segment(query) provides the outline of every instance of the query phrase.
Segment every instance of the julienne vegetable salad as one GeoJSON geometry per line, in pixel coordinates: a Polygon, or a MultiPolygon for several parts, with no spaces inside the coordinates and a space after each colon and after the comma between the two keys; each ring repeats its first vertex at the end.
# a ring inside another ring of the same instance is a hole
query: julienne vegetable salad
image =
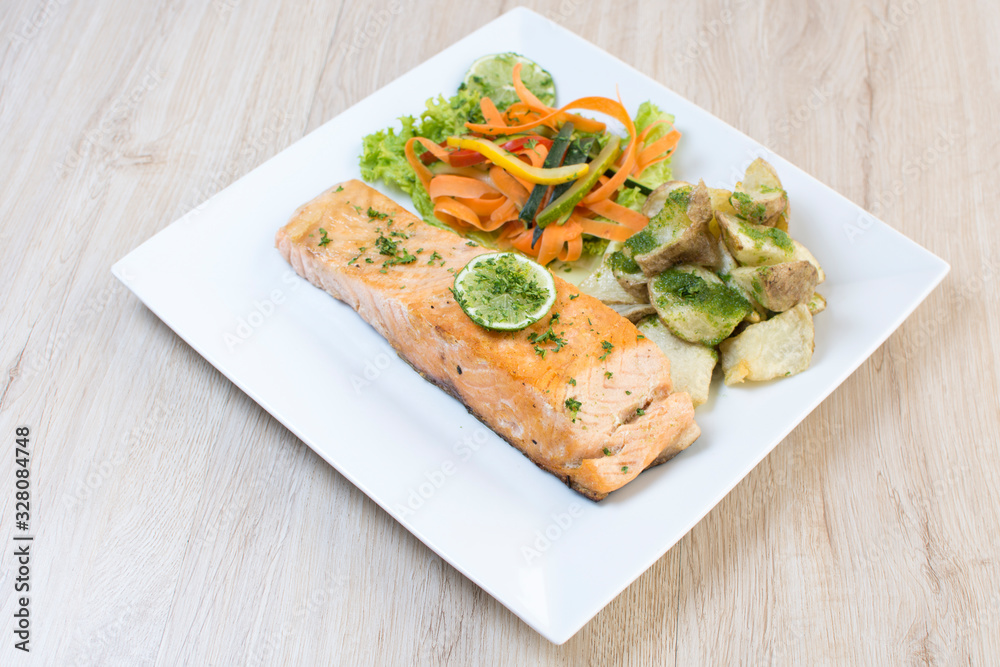
{"type": "Polygon", "coordinates": [[[430,98],[419,117],[402,116],[400,129],[388,128],[364,137],[360,166],[363,179],[395,185],[408,194],[427,223],[448,227],[489,247],[516,250],[546,266],[555,260],[568,263],[602,254],[609,241],[623,242],[650,223],[640,210],[651,190],[671,179],[670,160],[682,135],[673,126],[673,117],[646,101],[632,117],[619,100],[597,96],[582,97],[556,109],[553,77],[536,63],[514,53],[487,56],[474,63],[455,96],[430,98]],[[624,127],[624,137],[600,121],[575,112],[597,112],[624,127]]]}

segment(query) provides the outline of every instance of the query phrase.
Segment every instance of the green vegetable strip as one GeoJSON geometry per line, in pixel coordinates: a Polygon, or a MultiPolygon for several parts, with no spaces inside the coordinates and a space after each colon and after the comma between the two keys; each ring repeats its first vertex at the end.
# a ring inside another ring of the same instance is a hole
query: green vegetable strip
{"type": "MultiPolygon", "coordinates": [[[[587,161],[591,148],[595,143],[594,137],[586,137],[572,142],[569,147],[562,165],[568,165],[579,164],[587,161]]],[[[553,191],[549,201],[554,201],[561,196],[572,186],[573,182],[568,182],[553,187],[553,191]]],[[[541,238],[544,228],[542,225],[537,225],[534,230],[532,241],[532,248],[536,245],[541,238]]]]}
{"type": "Polygon", "coordinates": [[[575,181],[571,187],[560,197],[552,201],[548,205],[536,218],[537,224],[541,227],[560,220],[564,220],[577,204],[588,194],[600,177],[620,154],[620,138],[613,134],[608,143],[597,158],[592,161],[589,171],[583,176],[575,181]]]}
{"type": "MultiPolygon", "coordinates": [[[[593,137],[586,137],[573,142],[568,151],[563,164],[566,165],[578,164],[587,161],[595,141],[593,137]]],[[[554,187],[552,196],[552,200],[558,199],[567,190],[572,186],[572,183],[564,183],[554,187]]]]}
{"type": "MultiPolygon", "coordinates": [[[[566,122],[562,126],[549,151],[543,163],[543,168],[553,168],[561,166],[570,143],[570,137],[574,128],[572,122],[566,122]]],[[[532,191],[519,216],[526,224],[532,222],[549,186],[536,184],[532,191]]]]}

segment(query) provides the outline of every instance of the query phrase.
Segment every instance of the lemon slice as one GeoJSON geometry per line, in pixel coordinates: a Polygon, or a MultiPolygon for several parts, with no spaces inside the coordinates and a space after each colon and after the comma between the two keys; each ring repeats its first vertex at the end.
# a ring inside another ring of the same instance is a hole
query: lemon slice
{"type": "Polygon", "coordinates": [[[467,89],[477,95],[489,97],[500,110],[519,100],[513,85],[513,68],[516,63],[522,63],[521,80],[529,90],[545,104],[551,106],[555,104],[555,85],[551,74],[529,59],[512,52],[484,56],[475,61],[468,70],[459,90],[467,89]]]}
{"type": "Polygon", "coordinates": [[[453,290],[455,298],[466,314],[479,325],[487,329],[511,331],[523,329],[541,319],[551,308],[557,296],[554,280],[550,272],[539,264],[521,255],[509,252],[478,254],[456,276],[453,290]]]}

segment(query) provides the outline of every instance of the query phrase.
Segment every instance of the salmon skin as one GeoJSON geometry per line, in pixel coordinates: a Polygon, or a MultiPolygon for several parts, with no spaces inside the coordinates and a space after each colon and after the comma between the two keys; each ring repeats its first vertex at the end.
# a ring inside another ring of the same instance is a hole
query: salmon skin
{"type": "Polygon", "coordinates": [[[633,480],[644,469],[665,461],[691,444],[700,435],[689,394],[672,393],[668,359],[627,320],[599,301],[555,276],[557,298],[549,314],[527,329],[511,332],[489,331],[472,322],[455,300],[451,290],[455,275],[476,255],[492,251],[449,231],[429,225],[367,185],[353,179],[338,185],[301,207],[276,236],[276,247],[300,276],[357,310],[420,374],[461,401],[471,413],[537,464],[595,501],[633,480]]]}

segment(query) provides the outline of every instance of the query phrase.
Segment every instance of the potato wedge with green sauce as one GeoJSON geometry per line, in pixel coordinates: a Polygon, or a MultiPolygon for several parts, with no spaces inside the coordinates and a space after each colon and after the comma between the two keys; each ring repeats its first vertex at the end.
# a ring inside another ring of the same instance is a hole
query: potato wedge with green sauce
{"type": "Polygon", "coordinates": [[[784,312],[799,304],[810,300],[819,281],[818,272],[808,261],[793,261],[759,267],[738,267],[731,270],[730,274],[732,283],[736,283],[742,291],[749,292],[755,301],[768,310],[775,312],[784,312]]]}
{"type": "MultiPolygon", "coordinates": [[[[780,222],[779,217],[788,209],[788,198],[779,178],[772,165],[762,158],[757,158],[747,168],[743,181],[738,183],[730,199],[730,203],[738,215],[753,223],[774,227],[780,222]]],[[[787,230],[787,218],[783,221],[787,230]]]]}
{"type": "Polygon", "coordinates": [[[810,251],[803,245],[799,242],[793,239],[793,243],[794,249],[792,259],[796,260],[807,261],[816,269],[818,277],[818,284],[822,284],[825,280],[825,273],[819,263],[810,251]]]}
{"type": "Polygon", "coordinates": [[[619,314],[635,324],[639,322],[647,317],[656,313],[655,308],[649,303],[643,304],[607,304],[619,314]]]}
{"type": "Polygon", "coordinates": [[[763,381],[793,375],[808,369],[814,350],[814,328],[812,318],[807,305],[801,304],[762,323],[750,325],[738,335],[722,342],[719,346],[725,385],[733,385],[748,381],[763,381]]]}
{"type": "Polygon", "coordinates": [[[631,304],[648,303],[648,293],[634,293],[625,290],[616,278],[611,263],[611,256],[616,253],[620,254],[621,243],[611,242],[606,249],[600,265],[596,270],[579,284],[579,289],[585,293],[596,298],[609,305],[618,304],[631,304]]]}
{"type": "Polygon", "coordinates": [[[732,191],[719,188],[709,188],[710,201],[713,212],[713,217],[709,222],[709,232],[718,240],[721,236],[718,222],[715,217],[714,213],[721,211],[730,215],[736,216],[737,214],[730,201],[732,195],[732,191]]]}
{"type": "Polygon", "coordinates": [[[735,259],[729,251],[723,240],[719,237],[717,244],[721,259],[717,274],[726,285],[738,291],[751,305],[752,309],[743,320],[750,323],[758,323],[768,315],[767,310],[753,298],[751,292],[732,279],[732,271],[739,266],[735,259]]]}
{"type": "Polygon", "coordinates": [[[758,266],[781,263],[792,260],[796,252],[795,242],[787,233],[775,228],[749,222],[723,212],[717,212],[716,215],[724,241],[733,256],[743,266],[758,266]]]}
{"type": "Polygon", "coordinates": [[[648,300],[648,289],[647,285],[649,278],[633,258],[619,250],[612,253],[608,259],[608,264],[611,268],[614,276],[624,290],[638,299],[644,302],[648,300]]]}
{"type": "Polygon", "coordinates": [[[814,293],[807,304],[811,315],[815,316],[817,314],[825,310],[827,303],[825,298],[820,293],[814,293]]]}
{"type": "Polygon", "coordinates": [[[638,330],[647,338],[657,345],[670,361],[670,373],[673,385],[673,390],[688,393],[696,407],[708,401],[713,372],[718,360],[718,354],[715,349],[700,344],[687,342],[673,335],[656,316],[645,318],[637,324],[638,330]]]}
{"type": "Polygon", "coordinates": [[[643,213],[649,217],[650,221],[646,228],[634,235],[625,242],[624,253],[632,258],[646,275],[655,275],[676,264],[689,263],[711,266],[717,265],[719,260],[713,238],[707,228],[712,216],[711,202],[708,190],[702,182],[695,186],[679,181],[672,181],[662,185],[649,196],[643,207],[643,213]]]}
{"type": "Polygon", "coordinates": [[[669,330],[675,335],[688,342],[714,346],[727,337],[752,309],[751,304],[735,290],[727,286],[717,275],[702,267],[686,264],[672,267],[649,282],[650,301],[669,330]]]}

